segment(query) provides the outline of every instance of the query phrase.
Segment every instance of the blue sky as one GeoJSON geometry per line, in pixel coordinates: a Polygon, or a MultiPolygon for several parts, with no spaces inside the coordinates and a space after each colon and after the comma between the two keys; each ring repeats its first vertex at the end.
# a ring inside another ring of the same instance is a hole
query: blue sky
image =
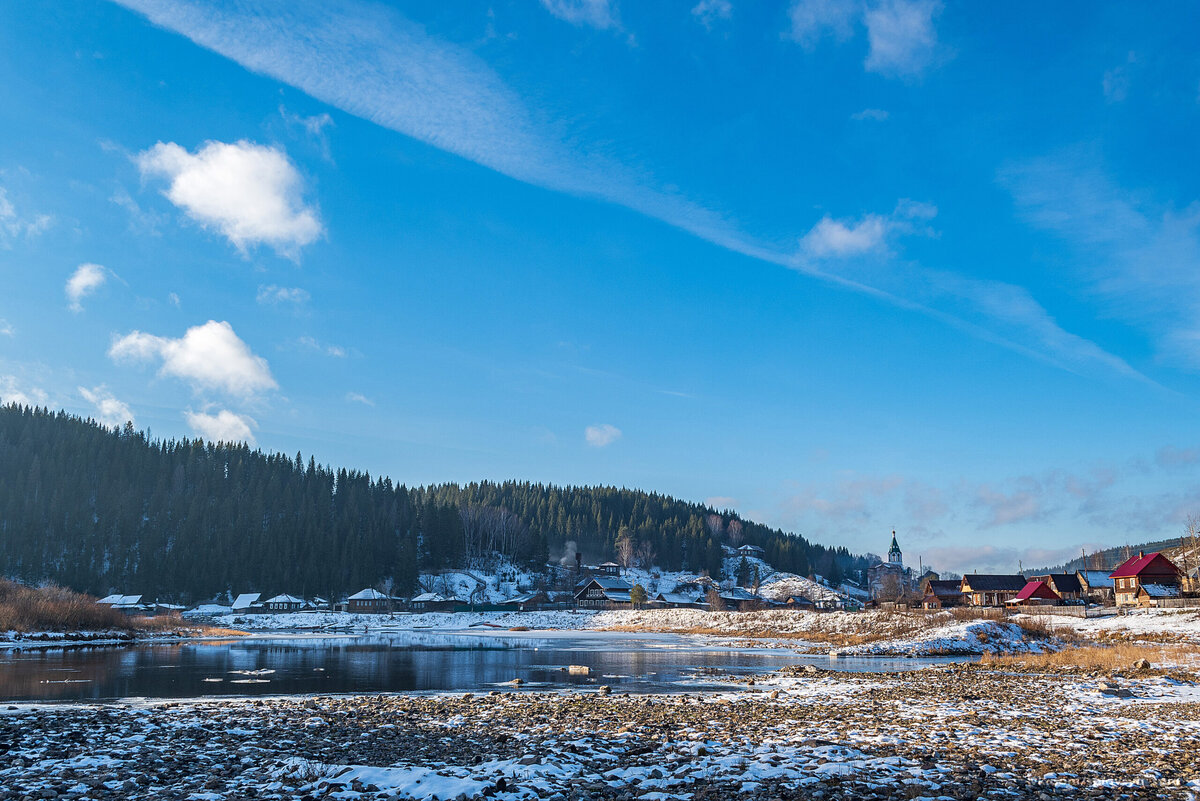
{"type": "Polygon", "coordinates": [[[3,4],[0,22],[0,398],[65,408],[115,425],[128,418],[160,437],[232,438],[419,483],[511,478],[638,487],[714,504],[852,550],[884,551],[895,527],[908,557],[950,570],[1005,570],[1057,561],[1095,547],[1178,535],[1188,514],[1200,513],[1200,435],[1195,424],[1200,363],[1200,182],[1194,132],[1200,129],[1200,8],[1174,3],[1147,15],[1139,4],[944,4],[927,0],[690,0],[649,4],[602,0],[380,3],[125,1],[3,4]]]}

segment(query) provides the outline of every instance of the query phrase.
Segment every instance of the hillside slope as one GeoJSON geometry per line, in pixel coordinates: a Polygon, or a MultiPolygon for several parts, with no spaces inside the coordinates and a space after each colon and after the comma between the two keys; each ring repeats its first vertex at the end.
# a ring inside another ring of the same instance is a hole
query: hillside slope
{"type": "Polygon", "coordinates": [[[31,581],[46,579],[102,595],[115,590],[190,601],[229,590],[333,596],[390,580],[398,593],[414,590],[418,575],[456,567],[483,568],[496,552],[515,565],[541,570],[549,558],[568,560],[578,551],[587,562],[632,556],[670,570],[720,572],[723,544],[756,543],[775,568],[799,574],[860,567],[861,559],[717,510],[653,493],[614,487],[562,487],[524,482],[449,484],[411,489],[363,472],[316,465],[315,460],[253,450],[243,444],[215,444],[194,440],[153,441],[130,427],[118,432],[61,412],[10,406],[0,408],[0,575],[31,581]]]}

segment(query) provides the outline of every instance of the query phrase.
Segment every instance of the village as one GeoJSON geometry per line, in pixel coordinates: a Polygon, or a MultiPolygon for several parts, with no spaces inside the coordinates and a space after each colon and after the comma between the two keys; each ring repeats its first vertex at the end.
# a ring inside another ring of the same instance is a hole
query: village
{"type": "Polygon", "coordinates": [[[477,584],[471,591],[455,593],[444,577],[431,576],[424,582],[429,588],[409,596],[393,595],[385,583],[338,598],[252,592],[213,598],[190,606],[144,599],[141,595],[113,593],[96,602],[133,616],[178,615],[211,619],[222,615],[262,615],[305,612],[329,612],[356,615],[382,615],[467,612],[616,611],[627,609],[686,609],[719,612],[782,610],[824,612],[858,612],[870,609],[932,611],[960,608],[997,609],[1026,614],[1049,614],[1085,617],[1120,613],[1133,609],[1200,609],[1200,567],[1184,568],[1162,552],[1136,552],[1111,569],[1078,569],[1072,572],[1025,574],[972,573],[945,580],[932,570],[915,571],[906,565],[894,531],[887,557],[866,570],[861,584],[846,580],[833,587],[820,576],[807,578],[776,572],[763,560],[764,550],[756,545],[725,546],[727,577],[722,581],[706,575],[664,574],[652,568],[638,569],[608,561],[592,565],[578,558],[571,565],[549,564],[544,575],[524,576],[526,583],[492,586],[472,571],[458,572],[477,584]]]}

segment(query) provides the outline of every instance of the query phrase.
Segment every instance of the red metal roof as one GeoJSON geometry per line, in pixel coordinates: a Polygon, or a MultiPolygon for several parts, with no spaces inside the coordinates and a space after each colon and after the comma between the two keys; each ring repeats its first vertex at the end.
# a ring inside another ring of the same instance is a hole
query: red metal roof
{"type": "Polygon", "coordinates": [[[1178,568],[1168,559],[1159,552],[1132,557],[1120,565],[1110,574],[1110,578],[1129,577],[1136,577],[1153,565],[1157,568],[1156,573],[1178,573],[1178,568]]]}
{"type": "Polygon", "coordinates": [[[1022,589],[1012,601],[1017,602],[1028,600],[1032,598],[1038,598],[1052,600],[1060,600],[1059,596],[1053,591],[1045,581],[1038,580],[1036,581],[1029,581],[1022,589]]]}

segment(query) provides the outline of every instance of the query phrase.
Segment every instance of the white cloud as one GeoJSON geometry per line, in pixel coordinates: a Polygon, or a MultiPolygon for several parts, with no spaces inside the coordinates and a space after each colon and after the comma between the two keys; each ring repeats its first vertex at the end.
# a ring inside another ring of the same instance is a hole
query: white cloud
{"type": "Polygon", "coordinates": [[[0,403],[7,405],[15,404],[21,406],[45,406],[48,402],[48,394],[40,388],[33,386],[22,386],[14,375],[0,375],[0,403]]]}
{"type": "Polygon", "coordinates": [[[728,496],[712,496],[705,499],[706,505],[714,509],[722,510],[735,508],[738,504],[737,498],[728,496]]]}
{"type": "Polygon", "coordinates": [[[71,311],[77,313],[83,311],[82,301],[85,297],[93,293],[107,281],[108,271],[103,266],[91,263],[83,263],[75,270],[67,281],[65,287],[65,294],[70,303],[69,307],[71,311]]]}
{"type": "Polygon", "coordinates": [[[32,238],[45,231],[52,224],[52,217],[44,214],[35,215],[31,217],[20,214],[9,198],[5,187],[0,186],[0,247],[10,247],[12,242],[19,238],[32,238]]]}
{"type": "Polygon", "coordinates": [[[732,5],[730,0],[700,0],[691,10],[691,14],[710,31],[718,20],[729,20],[732,16],[732,5]]]}
{"type": "Polygon", "coordinates": [[[127,421],[135,422],[134,416],[128,405],[114,397],[108,389],[102,385],[91,389],[79,386],[78,391],[82,397],[96,408],[96,420],[102,424],[111,428],[121,428],[127,421]]]}
{"type": "Polygon", "coordinates": [[[136,161],[144,176],[164,177],[170,182],[164,196],[205,228],[215,228],[243,253],[252,245],[267,244],[282,255],[295,258],[302,247],[315,241],[323,232],[316,210],[303,201],[303,179],[282,149],[241,141],[232,144],[209,141],[193,154],[174,143],[160,143],[138,155],[136,161]]]}
{"type": "Polygon", "coordinates": [[[621,430],[610,424],[598,424],[589,426],[585,429],[585,440],[589,446],[600,448],[610,445],[622,436],[621,430]]]}
{"type": "Polygon", "coordinates": [[[257,444],[253,432],[257,425],[256,421],[246,415],[239,415],[223,409],[214,414],[201,412],[185,411],[185,417],[188,424],[197,435],[211,442],[245,442],[251,445],[257,444]]]}
{"type": "Polygon", "coordinates": [[[814,47],[821,38],[828,33],[839,41],[845,41],[853,35],[853,27],[856,20],[861,14],[862,6],[858,0],[796,0],[789,9],[790,28],[789,37],[808,49],[814,47]]]}
{"type": "Polygon", "coordinates": [[[171,292],[168,296],[168,300],[171,304],[177,308],[181,308],[181,300],[179,295],[175,292],[171,292]]]}
{"type": "Polygon", "coordinates": [[[291,303],[297,305],[305,304],[310,298],[310,293],[303,289],[294,287],[283,287],[275,285],[265,285],[258,288],[256,300],[259,304],[268,304],[291,303]]]}
{"type": "Polygon", "coordinates": [[[357,392],[348,392],[345,397],[347,402],[358,403],[371,407],[375,406],[374,401],[367,397],[357,392]]]}
{"type": "Polygon", "coordinates": [[[0,336],[6,336],[11,337],[15,336],[15,329],[7,320],[0,318],[0,336]]]}
{"type": "Polygon", "coordinates": [[[870,49],[865,64],[866,70],[887,76],[906,77],[917,77],[937,60],[939,48],[933,20],[942,10],[941,0],[884,0],[867,10],[864,15],[870,49]]]}
{"type": "Polygon", "coordinates": [[[887,251],[889,237],[898,234],[914,233],[921,229],[915,223],[932,219],[937,213],[936,206],[902,199],[890,216],[868,214],[857,220],[837,220],[827,216],[818,222],[801,241],[801,248],[804,253],[817,258],[845,258],[887,251]]]}
{"type": "Polygon", "coordinates": [[[877,121],[885,121],[890,117],[889,112],[885,110],[873,108],[867,108],[855,113],[851,115],[851,119],[855,121],[862,121],[866,120],[877,121]]]}
{"type": "Polygon", "coordinates": [[[137,331],[115,338],[108,354],[113,360],[143,362],[161,360],[160,375],[179,378],[191,384],[195,390],[218,390],[231,395],[247,398],[278,387],[266,360],[253,354],[248,346],[237,336],[229,323],[210,320],[205,324],[189,328],[181,339],[166,338],[137,331]]]}
{"type": "Polygon", "coordinates": [[[877,215],[867,215],[856,222],[835,220],[827,216],[818,222],[802,240],[802,246],[805,251],[817,257],[847,257],[885,249],[888,230],[886,219],[877,215]]]}
{"type": "Polygon", "coordinates": [[[620,27],[617,14],[610,0],[540,0],[542,5],[554,16],[577,26],[589,26],[601,30],[620,27]]]}

